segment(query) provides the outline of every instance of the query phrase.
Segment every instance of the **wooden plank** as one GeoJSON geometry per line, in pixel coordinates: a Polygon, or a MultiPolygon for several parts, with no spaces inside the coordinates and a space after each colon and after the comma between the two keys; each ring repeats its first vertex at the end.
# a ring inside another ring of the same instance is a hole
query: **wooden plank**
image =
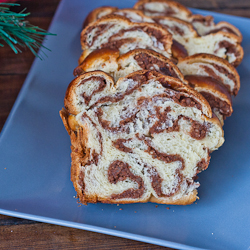
{"type": "MultiPolygon", "coordinates": [[[[27,48],[22,48],[22,53],[15,54],[11,48],[5,44],[3,43],[5,46],[4,48],[0,48],[0,75],[3,74],[26,74],[28,73],[33,61],[34,61],[35,57],[27,48]]],[[[32,24],[40,27],[46,30],[47,30],[49,26],[51,21],[50,18],[44,17],[30,17],[26,19],[29,20],[32,24]]],[[[49,56],[52,52],[44,50],[45,53],[49,56]]],[[[53,38],[56,39],[56,36],[53,38]]],[[[46,61],[46,57],[45,60],[43,61],[46,61]]]]}
{"type": "Polygon", "coordinates": [[[39,222],[28,220],[23,219],[19,218],[12,217],[8,216],[0,215],[0,227],[3,226],[8,226],[19,225],[30,224],[34,224],[41,223],[39,222]]]}
{"type": "Polygon", "coordinates": [[[162,247],[121,238],[81,230],[77,229],[69,228],[41,223],[35,224],[23,224],[7,226],[0,226],[0,230],[1,240],[0,245],[1,249],[72,249],[143,249],[171,249],[162,247]]]}
{"type": "Polygon", "coordinates": [[[171,249],[158,246],[135,241],[125,239],[101,234],[81,230],[42,223],[34,221],[17,218],[3,215],[0,215],[0,233],[1,237],[0,246],[1,249],[40,249],[44,247],[47,249],[160,249],[171,249]]]}
{"type": "Polygon", "coordinates": [[[210,10],[227,8],[228,9],[233,9],[238,8],[236,9],[250,8],[250,1],[244,0],[211,0],[203,1],[195,0],[197,1],[191,0],[178,0],[178,2],[184,5],[184,6],[196,8],[210,9],[210,10]]]}
{"type": "Polygon", "coordinates": [[[20,90],[26,77],[26,74],[19,74],[15,75],[0,75],[0,132],[6,120],[20,90]]]}
{"type": "Polygon", "coordinates": [[[55,0],[33,1],[22,0],[17,2],[21,5],[19,6],[10,8],[12,9],[10,10],[16,11],[20,11],[27,7],[26,12],[30,12],[30,16],[33,17],[49,17],[49,18],[53,17],[55,11],[57,7],[60,0],[55,0]]]}

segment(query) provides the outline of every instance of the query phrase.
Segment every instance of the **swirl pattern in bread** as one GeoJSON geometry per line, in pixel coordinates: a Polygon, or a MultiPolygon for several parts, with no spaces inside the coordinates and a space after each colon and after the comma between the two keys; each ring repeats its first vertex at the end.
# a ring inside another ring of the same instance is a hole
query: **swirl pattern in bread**
{"type": "Polygon", "coordinates": [[[210,153],[220,147],[224,141],[222,128],[217,118],[212,117],[211,109],[206,100],[193,89],[183,84],[180,80],[152,71],[145,70],[133,73],[121,78],[115,83],[112,77],[101,71],[94,71],[85,73],[74,79],[68,87],[65,99],[65,108],[60,113],[65,126],[71,138],[72,148],[72,162],[71,177],[80,200],[84,204],[91,202],[118,203],[155,202],[167,204],[190,204],[196,200],[199,183],[194,180],[197,173],[206,169],[209,163],[210,153]]]}
{"type": "Polygon", "coordinates": [[[185,58],[178,63],[177,66],[169,59],[156,52],[150,50],[140,49],[133,50],[120,56],[118,50],[116,51],[108,49],[102,49],[92,52],[75,70],[75,75],[96,70],[101,70],[113,76],[116,81],[120,78],[139,70],[154,70],[165,75],[174,77],[180,79],[184,84],[188,84],[204,96],[209,103],[213,111],[217,116],[223,125],[225,118],[231,116],[232,112],[233,112],[231,94],[237,95],[240,86],[239,75],[234,67],[225,60],[215,56],[207,54],[199,54],[185,58]]]}
{"type": "Polygon", "coordinates": [[[175,17],[190,23],[194,26],[195,30],[197,30],[198,34],[202,36],[220,31],[235,35],[238,39],[238,43],[242,41],[242,35],[240,31],[236,27],[229,23],[224,21],[217,24],[215,24],[212,16],[205,16],[198,14],[193,15],[189,9],[182,5],[174,1],[168,0],[139,0],[134,7],[135,9],[143,11],[145,15],[153,17],[160,16],[168,16],[175,17]]]}
{"type": "Polygon", "coordinates": [[[161,26],[153,23],[135,23],[124,17],[115,15],[108,16],[104,17],[89,25],[82,31],[81,36],[81,42],[83,53],[80,60],[83,61],[86,56],[96,49],[105,48],[118,49],[121,55],[131,50],[138,48],[149,48],[162,54],[167,57],[171,57],[172,34],[165,29],[161,26]]]}
{"type": "MultiPolygon", "coordinates": [[[[159,24],[171,33],[173,37],[172,49],[172,56],[178,60],[194,54],[203,53],[209,53],[218,56],[227,60],[235,66],[239,65],[243,57],[243,50],[240,44],[242,37],[240,32],[237,33],[237,28],[232,25],[225,22],[219,22],[216,26],[211,24],[203,30],[203,36],[201,37],[197,34],[196,30],[191,23],[172,16],[162,16],[161,11],[150,17],[145,16],[140,10],[128,9],[115,9],[111,6],[108,12],[107,7],[103,7],[103,12],[101,16],[105,16],[105,13],[118,15],[126,17],[132,22],[136,22],[141,23],[146,22],[150,22],[159,24]],[[229,29],[233,32],[228,32],[229,29]]],[[[189,16],[194,20],[197,25],[202,23],[201,20],[207,25],[209,19],[209,23],[211,23],[210,16],[206,17],[206,18],[200,15],[189,16]]],[[[169,1],[150,1],[150,6],[157,4],[162,5],[162,9],[166,8],[166,6],[170,6],[175,2],[169,1]]],[[[92,20],[97,20],[102,9],[98,7],[98,11],[94,10],[91,16],[95,16],[92,20]]],[[[184,11],[182,7],[180,11],[184,11]]],[[[180,5],[174,5],[175,7],[180,5]]],[[[88,16],[87,20],[89,20],[88,16]]]]}
{"type": "Polygon", "coordinates": [[[136,71],[141,70],[154,70],[159,72],[165,75],[171,76],[179,79],[185,83],[184,77],[178,68],[171,60],[164,56],[152,50],[142,49],[138,49],[132,50],[124,54],[120,55],[119,50],[105,48],[96,50],[89,54],[85,59],[74,71],[75,76],[79,75],[84,72],[94,71],[97,70],[101,70],[113,76],[116,82],[120,77],[124,77],[129,74],[136,71]]]}
{"type": "Polygon", "coordinates": [[[236,69],[229,63],[227,61],[215,56],[208,54],[196,54],[194,55],[183,59],[178,62],[177,66],[181,71],[184,76],[189,75],[197,75],[202,76],[211,77],[215,79],[220,82],[227,89],[231,95],[237,95],[240,88],[240,78],[238,73],[236,69]]]}

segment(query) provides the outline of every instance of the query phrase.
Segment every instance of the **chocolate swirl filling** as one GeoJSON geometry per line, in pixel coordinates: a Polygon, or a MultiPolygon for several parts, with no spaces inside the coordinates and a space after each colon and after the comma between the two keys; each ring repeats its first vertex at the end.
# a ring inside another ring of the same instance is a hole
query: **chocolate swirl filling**
{"type": "Polygon", "coordinates": [[[141,177],[133,174],[130,170],[130,168],[129,164],[119,160],[117,160],[110,164],[108,171],[108,179],[110,183],[116,184],[117,182],[126,180],[128,178],[137,183],[138,185],[138,189],[135,189],[131,188],[122,192],[123,193],[117,194],[112,194],[111,199],[118,199],[131,198],[136,199],[140,198],[143,194],[145,189],[144,184],[144,183],[141,177]]]}

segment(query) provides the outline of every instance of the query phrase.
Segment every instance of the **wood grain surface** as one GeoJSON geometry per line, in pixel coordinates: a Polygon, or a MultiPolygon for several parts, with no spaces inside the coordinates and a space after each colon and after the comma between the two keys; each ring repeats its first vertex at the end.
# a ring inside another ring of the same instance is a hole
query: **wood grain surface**
{"type": "MultiPolygon", "coordinates": [[[[171,249],[130,240],[81,230],[52,225],[33,221],[0,215],[0,249],[171,249]]],[[[3,48],[0,48],[0,128],[1,130],[6,120],[33,62],[34,58],[33,54],[29,51],[25,50],[20,54],[15,54],[7,45],[3,48]]],[[[250,17],[250,0],[209,0],[205,1],[197,0],[179,0],[179,2],[189,7],[198,8],[217,12],[246,17],[250,17]]],[[[42,1],[18,1],[22,7],[16,7],[12,10],[20,10],[27,6],[27,11],[32,13],[27,19],[33,24],[41,27],[47,30],[60,0],[44,0],[42,1]]]]}

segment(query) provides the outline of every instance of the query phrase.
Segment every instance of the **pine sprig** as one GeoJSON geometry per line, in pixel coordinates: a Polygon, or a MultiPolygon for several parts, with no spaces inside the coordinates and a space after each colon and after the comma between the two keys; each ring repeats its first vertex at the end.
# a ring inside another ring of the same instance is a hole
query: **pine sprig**
{"type": "MultiPolygon", "coordinates": [[[[31,13],[23,13],[27,10],[25,9],[18,13],[9,10],[11,6],[20,6],[19,4],[13,3],[0,3],[0,45],[2,48],[4,45],[1,41],[2,40],[9,45],[16,54],[22,52],[21,48],[25,47],[29,48],[34,55],[42,60],[42,56],[37,53],[40,47],[50,51],[49,49],[42,45],[42,41],[45,35],[56,35],[51,33],[50,33],[45,30],[31,24],[24,19],[31,13]]],[[[41,51],[46,57],[46,54],[41,50],[41,51]]]]}

